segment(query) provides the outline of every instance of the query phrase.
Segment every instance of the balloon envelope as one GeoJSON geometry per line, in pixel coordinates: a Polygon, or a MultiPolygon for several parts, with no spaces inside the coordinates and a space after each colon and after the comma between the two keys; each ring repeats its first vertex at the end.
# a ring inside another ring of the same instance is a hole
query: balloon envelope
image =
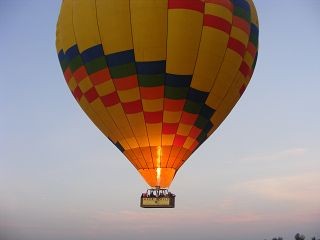
{"type": "Polygon", "coordinates": [[[57,25],[56,46],[61,66],[67,83],[76,100],[94,123],[127,158],[140,173],[150,186],[169,187],[177,171],[196,149],[213,133],[226,117],[239,99],[249,83],[256,62],[258,43],[258,19],[252,0],[93,0],[63,0],[57,25]]]}

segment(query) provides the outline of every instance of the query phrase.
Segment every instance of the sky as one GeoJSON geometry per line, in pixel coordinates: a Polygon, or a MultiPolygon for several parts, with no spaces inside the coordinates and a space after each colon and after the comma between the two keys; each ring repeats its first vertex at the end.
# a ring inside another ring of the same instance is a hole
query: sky
{"type": "Polygon", "coordinates": [[[260,22],[260,44],[259,57],[253,78],[245,93],[224,123],[191,157],[179,171],[170,189],[177,195],[175,209],[140,209],[139,204],[140,193],[146,190],[147,186],[134,168],[91,122],[74,100],[64,80],[55,50],[55,28],[60,6],[59,0],[0,0],[0,90],[0,240],[62,240],[151,239],[157,240],[167,236],[173,239],[227,240],[233,238],[250,240],[267,239],[278,236],[291,240],[298,231],[310,238],[314,236],[320,238],[320,104],[320,66],[319,62],[320,50],[320,0],[255,0],[260,22]]]}

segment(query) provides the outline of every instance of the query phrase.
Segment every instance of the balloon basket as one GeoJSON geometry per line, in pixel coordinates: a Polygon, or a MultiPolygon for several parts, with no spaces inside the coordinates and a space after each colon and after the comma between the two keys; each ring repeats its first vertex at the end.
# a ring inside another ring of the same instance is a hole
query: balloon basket
{"type": "Polygon", "coordinates": [[[163,189],[159,187],[155,187],[157,188],[149,189],[144,193],[142,193],[140,200],[140,207],[143,208],[174,208],[175,206],[175,194],[172,193],[167,190],[169,189],[163,189]]]}

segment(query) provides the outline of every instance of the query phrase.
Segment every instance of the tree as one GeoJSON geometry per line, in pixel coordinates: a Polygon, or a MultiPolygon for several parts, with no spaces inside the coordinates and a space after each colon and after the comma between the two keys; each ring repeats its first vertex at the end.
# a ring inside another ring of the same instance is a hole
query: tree
{"type": "Polygon", "coordinates": [[[303,234],[297,233],[295,236],[295,240],[305,240],[305,236],[303,234]]]}

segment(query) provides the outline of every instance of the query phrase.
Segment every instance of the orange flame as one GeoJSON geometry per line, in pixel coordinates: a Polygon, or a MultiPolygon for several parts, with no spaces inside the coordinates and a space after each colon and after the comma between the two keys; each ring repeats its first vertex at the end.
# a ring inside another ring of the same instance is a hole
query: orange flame
{"type": "Polygon", "coordinates": [[[156,170],[157,178],[157,182],[158,186],[160,186],[161,172],[161,162],[162,150],[160,146],[158,146],[157,149],[157,166],[156,170]]]}

